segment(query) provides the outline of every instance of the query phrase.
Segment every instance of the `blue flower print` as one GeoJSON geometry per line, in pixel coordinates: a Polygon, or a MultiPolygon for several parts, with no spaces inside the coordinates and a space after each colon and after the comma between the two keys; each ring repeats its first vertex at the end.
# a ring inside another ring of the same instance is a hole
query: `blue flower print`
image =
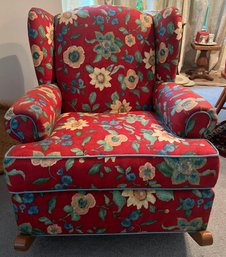
{"type": "Polygon", "coordinates": [[[18,123],[17,118],[16,120],[15,118],[11,120],[10,125],[11,129],[17,129],[19,126],[19,121],[18,123]]]}
{"type": "Polygon", "coordinates": [[[38,101],[41,105],[46,106],[47,105],[46,102],[41,99],[38,100],[38,101]]]}
{"type": "Polygon", "coordinates": [[[61,168],[57,171],[57,175],[62,175],[64,171],[64,170],[65,169],[61,168]]]}
{"type": "Polygon", "coordinates": [[[213,202],[214,201],[210,201],[204,204],[204,209],[207,210],[211,208],[212,208],[213,202]]]}
{"type": "Polygon", "coordinates": [[[23,213],[26,208],[26,205],[25,204],[21,204],[19,207],[20,211],[23,213]]]}
{"type": "Polygon", "coordinates": [[[73,228],[73,225],[70,223],[66,223],[65,225],[64,223],[64,228],[69,230],[73,228]]]}
{"type": "Polygon", "coordinates": [[[210,190],[206,190],[202,191],[202,197],[205,198],[212,198],[213,196],[213,192],[210,190]]]}
{"type": "Polygon", "coordinates": [[[136,174],[134,173],[130,173],[126,175],[126,179],[129,181],[135,181],[136,179],[136,174]]]}
{"type": "Polygon", "coordinates": [[[164,146],[164,150],[167,152],[173,152],[175,149],[176,148],[175,145],[171,144],[168,144],[164,146]]]}
{"type": "Polygon", "coordinates": [[[160,31],[159,29],[159,33],[161,36],[165,36],[164,35],[166,31],[166,28],[161,26],[160,31]]]}
{"type": "Polygon", "coordinates": [[[61,30],[61,32],[63,35],[67,34],[67,33],[69,29],[67,26],[63,26],[61,30]]]}
{"type": "Polygon", "coordinates": [[[37,30],[30,28],[28,30],[29,37],[33,38],[34,40],[38,35],[38,34],[37,30]]]}
{"type": "Polygon", "coordinates": [[[127,218],[125,219],[123,219],[121,223],[122,226],[125,227],[130,227],[131,225],[131,220],[127,218]]]}
{"type": "Polygon", "coordinates": [[[104,24],[104,17],[99,15],[96,17],[95,18],[96,22],[99,26],[100,25],[104,24]]]}
{"type": "Polygon", "coordinates": [[[126,61],[124,62],[131,63],[134,61],[134,57],[131,55],[126,55],[123,59],[126,61]]]}
{"type": "Polygon", "coordinates": [[[137,39],[139,40],[143,40],[143,35],[139,34],[137,34],[137,39]]]}
{"type": "Polygon", "coordinates": [[[73,184],[72,183],[72,177],[67,175],[65,177],[64,175],[61,179],[61,183],[66,186],[69,185],[73,184]]]}
{"type": "Polygon", "coordinates": [[[182,206],[183,210],[188,210],[192,209],[195,205],[195,201],[194,200],[190,198],[187,198],[183,201],[182,206]]]}
{"type": "Polygon", "coordinates": [[[137,220],[140,216],[140,211],[138,210],[139,211],[134,211],[129,214],[129,219],[132,220],[137,220]]]}
{"type": "Polygon", "coordinates": [[[30,193],[25,193],[24,195],[23,193],[22,200],[24,204],[29,204],[33,202],[34,200],[34,194],[30,193]]]}
{"type": "Polygon", "coordinates": [[[71,135],[65,134],[60,138],[63,140],[67,140],[71,138],[71,135]]]}
{"type": "Polygon", "coordinates": [[[119,24],[119,20],[116,18],[112,19],[112,23],[111,21],[112,25],[116,25],[119,24]]]}
{"type": "Polygon", "coordinates": [[[57,40],[58,42],[62,42],[63,40],[63,36],[60,32],[57,36],[57,40]]]}
{"type": "Polygon", "coordinates": [[[77,80],[72,80],[71,83],[72,87],[71,91],[74,95],[76,93],[80,94],[81,90],[85,88],[84,83],[85,82],[81,79],[75,79],[77,80]]]}
{"type": "Polygon", "coordinates": [[[39,212],[39,210],[37,206],[31,206],[28,210],[28,214],[31,215],[38,214],[39,212]]]}
{"type": "Polygon", "coordinates": [[[58,184],[57,183],[54,187],[54,189],[59,190],[64,189],[64,185],[58,184]]]}
{"type": "Polygon", "coordinates": [[[108,11],[108,15],[111,16],[115,16],[116,15],[116,11],[111,9],[108,11]]]}

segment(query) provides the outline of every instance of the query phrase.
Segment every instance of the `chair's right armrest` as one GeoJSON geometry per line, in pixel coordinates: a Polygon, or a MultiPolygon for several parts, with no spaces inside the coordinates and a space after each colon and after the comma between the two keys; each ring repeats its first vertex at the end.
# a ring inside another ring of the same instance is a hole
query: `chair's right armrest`
{"type": "Polygon", "coordinates": [[[161,117],[168,128],[175,134],[181,137],[192,138],[206,138],[214,129],[217,123],[217,115],[215,110],[208,101],[203,98],[199,95],[189,89],[177,84],[174,82],[166,82],[162,83],[157,83],[154,93],[154,107],[157,114],[161,117]]]}
{"type": "Polygon", "coordinates": [[[52,84],[44,84],[33,89],[29,91],[22,97],[18,99],[6,113],[4,117],[5,121],[6,130],[10,136],[19,141],[24,142],[29,142],[38,141],[43,139],[50,135],[54,125],[57,118],[61,112],[62,98],[60,90],[56,85],[52,84]]]}

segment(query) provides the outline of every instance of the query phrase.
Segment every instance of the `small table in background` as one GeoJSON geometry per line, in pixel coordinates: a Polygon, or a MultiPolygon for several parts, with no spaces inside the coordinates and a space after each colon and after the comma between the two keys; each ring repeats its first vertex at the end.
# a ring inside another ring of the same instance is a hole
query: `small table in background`
{"type": "Polygon", "coordinates": [[[221,46],[217,45],[201,45],[193,43],[191,45],[193,49],[198,50],[202,51],[201,52],[196,62],[197,67],[196,68],[191,74],[189,78],[192,80],[198,78],[206,79],[212,81],[213,79],[209,74],[208,70],[209,66],[209,52],[214,51],[219,51],[221,48],[221,46]]]}

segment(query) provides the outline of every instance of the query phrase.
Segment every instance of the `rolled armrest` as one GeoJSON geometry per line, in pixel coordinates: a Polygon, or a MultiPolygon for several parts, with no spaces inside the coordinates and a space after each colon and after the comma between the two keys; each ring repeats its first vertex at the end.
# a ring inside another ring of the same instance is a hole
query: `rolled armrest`
{"type": "Polygon", "coordinates": [[[210,134],[215,127],[217,123],[217,115],[215,110],[210,103],[200,96],[189,89],[183,87],[173,82],[164,82],[156,85],[155,91],[153,96],[154,104],[155,111],[160,115],[165,123],[172,131],[174,133],[181,137],[194,138],[200,138],[205,137],[210,134]]]}
{"type": "Polygon", "coordinates": [[[50,135],[54,125],[55,121],[61,112],[61,108],[62,102],[61,93],[58,87],[52,84],[39,86],[27,92],[26,95],[18,99],[13,105],[6,113],[4,117],[5,121],[6,130],[9,134],[13,138],[22,142],[29,142],[38,141],[43,139],[50,135]]]}

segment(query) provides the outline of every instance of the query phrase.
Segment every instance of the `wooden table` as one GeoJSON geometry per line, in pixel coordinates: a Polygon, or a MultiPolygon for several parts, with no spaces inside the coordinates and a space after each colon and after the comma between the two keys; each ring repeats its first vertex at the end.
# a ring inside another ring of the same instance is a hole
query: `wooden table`
{"type": "Polygon", "coordinates": [[[193,43],[191,45],[193,49],[198,50],[202,51],[201,52],[196,62],[196,66],[197,65],[195,70],[191,72],[191,74],[189,78],[192,80],[198,78],[206,79],[212,81],[213,79],[209,74],[208,70],[209,66],[209,53],[212,51],[219,51],[221,48],[221,46],[217,45],[201,45],[193,43]]]}

